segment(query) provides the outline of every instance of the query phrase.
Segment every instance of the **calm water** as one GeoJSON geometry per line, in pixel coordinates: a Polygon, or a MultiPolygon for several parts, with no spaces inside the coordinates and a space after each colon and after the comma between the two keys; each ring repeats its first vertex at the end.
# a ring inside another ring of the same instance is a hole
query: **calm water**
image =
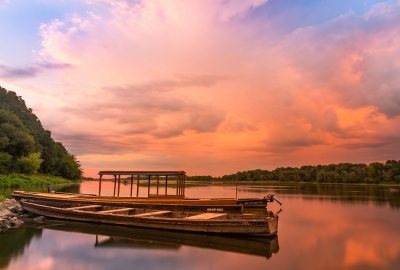
{"type": "MultiPolygon", "coordinates": [[[[279,212],[279,230],[278,237],[274,239],[236,239],[220,237],[161,232],[156,230],[134,229],[57,221],[49,221],[43,224],[29,223],[18,229],[8,231],[0,234],[0,268],[11,269],[242,269],[400,269],[400,192],[391,192],[390,188],[400,189],[399,187],[322,185],[288,185],[286,186],[241,186],[238,190],[238,197],[261,197],[268,193],[275,193],[277,199],[284,203],[281,207],[275,203],[269,205],[268,211],[279,212]]],[[[186,197],[235,197],[235,187],[191,187],[186,189],[186,197]]],[[[95,182],[85,182],[80,185],[58,188],[83,193],[97,193],[98,187],[95,182]]],[[[105,195],[113,193],[111,182],[101,187],[105,195]]],[[[129,194],[130,186],[122,186],[121,195],[129,194]]]]}

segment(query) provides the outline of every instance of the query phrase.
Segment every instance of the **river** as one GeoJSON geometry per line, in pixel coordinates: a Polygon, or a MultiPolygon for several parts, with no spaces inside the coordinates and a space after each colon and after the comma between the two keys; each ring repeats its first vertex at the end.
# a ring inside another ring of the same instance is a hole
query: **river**
{"type": "MultiPolygon", "coordinates": [[[[274,193],[276,198],[284,204],[273,203],[268,205],[268,210],[279,214],[279,229],[277,238],[237,239],[215,236],[192,235],[144,229],[129,229],[109,226],[49,220],[43,224],[28,222],[18,229],[11,229],[0,234],[0,269],[172,269],[238,269],[242,270],[263,269],[400,269],[400,192],[395,191],[399,186],[316,184],[288,185],[269,186],[247,185],[238,187],[238,198],[262,197],[268,193],[274,193]]],[[[201,186],[186,188],[186,197],[236,197],[236,186],[201,186]]],[[[98,187],[96,182],[84,182],[77,185],[59,187],[60,190],[87,193],[97,193],[98,187]]],[[[105,195],[112,192],[112,183],[106,183],[101,187],[105,195]]],[[[126,185],[121,187],[121,196],[129,193],[130,186],[126,185]]],[[[0,193],[7,194],[11,191],[0,191],[0,193]]]]}

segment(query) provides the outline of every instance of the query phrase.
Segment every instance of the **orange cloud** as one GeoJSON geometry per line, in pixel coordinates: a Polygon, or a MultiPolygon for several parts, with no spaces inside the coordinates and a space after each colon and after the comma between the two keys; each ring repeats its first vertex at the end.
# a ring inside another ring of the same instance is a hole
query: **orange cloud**
{"type": "Polygon", "coordinates": [[[39,62],[69,67],[62,69],[50,69],[16,82],[16,78],[7,78],[6,83],[26,99],[47,129],[73,153],[78,155],[87,171],[101,168],[116,155],[132,158],[124,163],[124,167],[158,168],[161,157],[169,157],[162,167],[173,169],[178,167],[187,170],[189,174],[205,174],[219,175],[247,169],[339,162],[365,162],[398,159],[400,123],[400,81],[399,77],[400,37],[398,28],[400,15],[400,3],[379,4],[362,16],[349,13],[322,24],[297,29],[283,37],[273,27],[272,18],[265,19],[270,23],[262,24],[250,18],[251,12],[262,7],[268,1],[189,1],[185,2],[141,1],[135,4],[122,1],[89,1],[93,9],[86,13],[73,13],[41,25],[42,50],[36,54],[39,62]]]}

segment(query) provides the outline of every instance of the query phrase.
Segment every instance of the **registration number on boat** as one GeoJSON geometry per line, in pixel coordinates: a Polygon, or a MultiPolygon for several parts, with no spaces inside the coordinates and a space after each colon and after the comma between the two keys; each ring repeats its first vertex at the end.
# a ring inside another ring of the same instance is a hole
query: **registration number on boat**
{"type": "Polygon", "coordinates": [[[207,208],[207,212],[222,212],[225,210],[222,208],[207,208]]]}

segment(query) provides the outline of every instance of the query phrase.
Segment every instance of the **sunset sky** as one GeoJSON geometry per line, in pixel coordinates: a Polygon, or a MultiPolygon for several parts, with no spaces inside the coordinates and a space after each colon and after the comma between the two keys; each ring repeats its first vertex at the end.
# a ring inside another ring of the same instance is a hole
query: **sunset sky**
{"type": "Polygon", "coordinates": [[[96,176],[99,170],[184,170],[189,175],[207,175],[220,176],[246,170],[346,162],[359,163],[384,162],[389,159],[400,160],[400,1],[355,0],[87,0],[0,0],[0,86],[20,95],[41,121],[44,128],[50,130],[54,139],[62,143],[81,163],[85,176],[96,176]]]}

